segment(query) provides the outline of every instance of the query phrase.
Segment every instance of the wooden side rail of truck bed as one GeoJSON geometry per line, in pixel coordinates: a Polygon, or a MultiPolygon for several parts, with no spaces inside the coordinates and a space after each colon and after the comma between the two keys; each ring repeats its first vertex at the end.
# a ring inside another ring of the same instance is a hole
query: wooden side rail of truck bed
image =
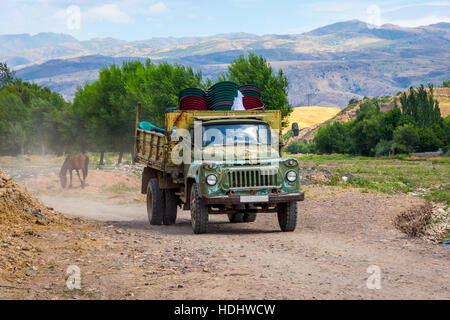
{"type": "Polygon", "coordinates": [[[136,129],[135,154],[135,161],[157,169],[163,170],[164,168],[165,158],[164,154],[165,150],[165,135],[161,133],[146,131],[138,128],[136,129]]]}

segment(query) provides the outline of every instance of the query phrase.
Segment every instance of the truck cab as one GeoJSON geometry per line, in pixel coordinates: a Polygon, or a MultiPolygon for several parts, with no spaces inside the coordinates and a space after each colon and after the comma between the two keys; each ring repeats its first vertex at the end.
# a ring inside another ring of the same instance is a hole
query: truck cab
{"type": "Polygon", "coordinates": [[[281,158],[280,153],[279,137],[281,132],[280,111],[175,111],[166,112],[165,133],[149,132],[136,128],[135,161],[146,163],[142,180],[142,192],[147,194],[147,212],[151,224],[175,224],[178,206],[191,212],[191,223],[194,233],[207,233],[209,216],[215,214],[226,214],[231,223],[253,222],[260,213],[277,213],[279,224],[282,231],[294,231],[296,224],[298,211],[296,202],[304,200],[304,195],[300,190],[299,164],[295,158],[281,158]]]}

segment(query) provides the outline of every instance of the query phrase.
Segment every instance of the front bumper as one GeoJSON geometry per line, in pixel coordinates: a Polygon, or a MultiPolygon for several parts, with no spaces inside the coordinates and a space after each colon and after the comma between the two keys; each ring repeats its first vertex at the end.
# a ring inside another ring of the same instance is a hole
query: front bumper
{"type": "MultiPolygon", "coordinates": [[[[298,201],[304,201],[304,192],[297,192],[295,193],[268,193],[268,201],[262,202],[254,202],[257,203],[269,204],[280,203],[284,203],[298,201]]],[[[241,199],[241,195],[237,194],[233,194],[231,195],[224,195],[218,196],[206,195],[202,196],[203,203],[206,205],[212,205],[229,204],[233,205],[238,204],[242,204],[241,199]]]]}

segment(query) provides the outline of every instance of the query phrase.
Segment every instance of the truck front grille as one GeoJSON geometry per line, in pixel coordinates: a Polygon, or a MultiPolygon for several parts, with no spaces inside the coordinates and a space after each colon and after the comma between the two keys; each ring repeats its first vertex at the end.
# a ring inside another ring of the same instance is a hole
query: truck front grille
{"type": "Polygon", "coordinates": [[[278,171],[276,167],[255,167],[253,168],[233,168],[228,171],[228,175],[230,190],[247,189],[270,188],[274,188],[278,187],[278,171]]]}

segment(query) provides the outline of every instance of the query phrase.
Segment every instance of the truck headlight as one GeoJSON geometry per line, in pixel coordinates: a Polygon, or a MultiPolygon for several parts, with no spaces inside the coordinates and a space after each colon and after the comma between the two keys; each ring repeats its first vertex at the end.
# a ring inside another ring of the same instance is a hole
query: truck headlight
{"type": "Polygon", "coordinates": [[[295,182],[297,179],[297,174],[296,172],[291,170],[286,173],[286,179],[290,182],[295,182]]]}
{"type": "Polygon", "coordinates": [[[213,186],[217,183],[217,179],[216,175],[212,174],[211,174],[207,176],[206,181],[208,185],[213,186]]]}

